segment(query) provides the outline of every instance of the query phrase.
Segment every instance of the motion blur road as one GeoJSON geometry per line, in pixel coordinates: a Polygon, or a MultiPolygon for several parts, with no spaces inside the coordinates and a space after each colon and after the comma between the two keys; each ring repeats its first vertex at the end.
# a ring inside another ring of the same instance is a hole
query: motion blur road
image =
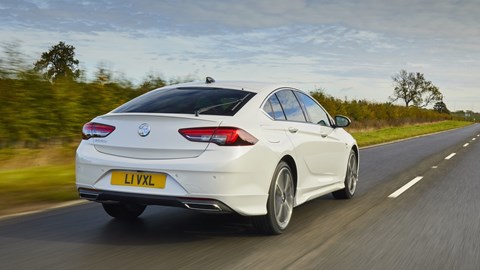
{"type": "Polygon", "coordinates": [[[480,269],[480,124],[465,128],[361,150],[360,180],[357,195],[351,200],[335,200],[330,194],[294,209],[293,220],[285,234],[277,236],[264,236],[257,234],[244,216],[206,215],[182,209],[163,207],[149,207],[138,221],[122,222],[111,219],[104,213],[100,204],[91,203],[20,217],[0,220],[0,269],[249,269],[480,269]],[[424,177],[396,198],[388,198],[393,193],[416,177],[424,177]]]}

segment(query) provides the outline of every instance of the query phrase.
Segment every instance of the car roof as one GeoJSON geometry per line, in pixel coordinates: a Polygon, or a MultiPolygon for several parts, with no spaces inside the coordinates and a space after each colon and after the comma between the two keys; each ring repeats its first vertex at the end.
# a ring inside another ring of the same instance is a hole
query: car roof
{"type": "Polygon", "coordinates": [[[281,88],[292,88],[296,89],[296,88],[276,83],[263,82],[247,81],[216,81],[211,83],[199,82],[194,82],[184,83],[173,85],[168,86],[164,88],[196,87],[203,88],[223,88],[243,90],[258,93],[266,91],[270,92],[276,89],[281,88]]]}

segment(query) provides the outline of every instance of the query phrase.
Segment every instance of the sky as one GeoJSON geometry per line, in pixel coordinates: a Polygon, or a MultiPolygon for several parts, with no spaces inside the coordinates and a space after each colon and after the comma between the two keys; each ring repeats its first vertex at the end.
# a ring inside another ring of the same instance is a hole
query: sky
{"type": "Polygon", "coordinates": [[[449,110],[480,110],[480,0],[362,0],[149,0],[99,0],[95,1],[71,0],[0,0],[0,43],[18,42],[20,51],[33,63],[45,52],[60,41],[75,47],[76,57],[89,79],[101,65],[138,84],[149,74],[157,74],[167,79],[192,77],[201,80],[208,75],[218,80],[243,80],[281,83],[308,91],[322,88],[328,94],[341,99],[361,99],[385,103],[393,93],[392,77],[403,69],[409,72],[420,72],[441,90],[449,110]]]}

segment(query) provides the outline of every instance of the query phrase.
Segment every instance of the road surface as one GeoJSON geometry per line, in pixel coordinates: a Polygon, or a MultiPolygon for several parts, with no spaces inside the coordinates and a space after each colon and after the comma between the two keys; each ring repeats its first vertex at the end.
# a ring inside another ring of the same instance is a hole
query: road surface
{"type": "Polygon", "coordinates": [[[164,207],[149,207],[138,221],[121,222],[108,218],[100,204],[91,203],[20,217],[0,220],[0,269],[267,269],[480,269],[480,128],[478,124],[465,128],[361,150],[360,180],[356,196],[351,200],[335,200],[330,194],[295,208],[293,218],[287,232],[278,236],[263,236],[256,233],[246,218],[238,216],[206,215],[183,209],[164,207]],[[413,180],[417,182],[405,190],[401,188],[413,180]]]}

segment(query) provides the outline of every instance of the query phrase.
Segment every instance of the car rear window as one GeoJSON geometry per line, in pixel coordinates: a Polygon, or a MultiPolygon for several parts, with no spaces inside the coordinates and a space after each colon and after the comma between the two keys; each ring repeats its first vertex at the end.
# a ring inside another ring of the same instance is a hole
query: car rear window
{"type": "Polygon", "coordinates": [[[232,116],[242,108],[255,94],[249,91],[219,88],[183,87],[179,88],[154,90],[132,100],[126,103],[113,111],[115,113],[131,113],[135,112],[150,113],[196,114],[221,115],[232,116]]]}

